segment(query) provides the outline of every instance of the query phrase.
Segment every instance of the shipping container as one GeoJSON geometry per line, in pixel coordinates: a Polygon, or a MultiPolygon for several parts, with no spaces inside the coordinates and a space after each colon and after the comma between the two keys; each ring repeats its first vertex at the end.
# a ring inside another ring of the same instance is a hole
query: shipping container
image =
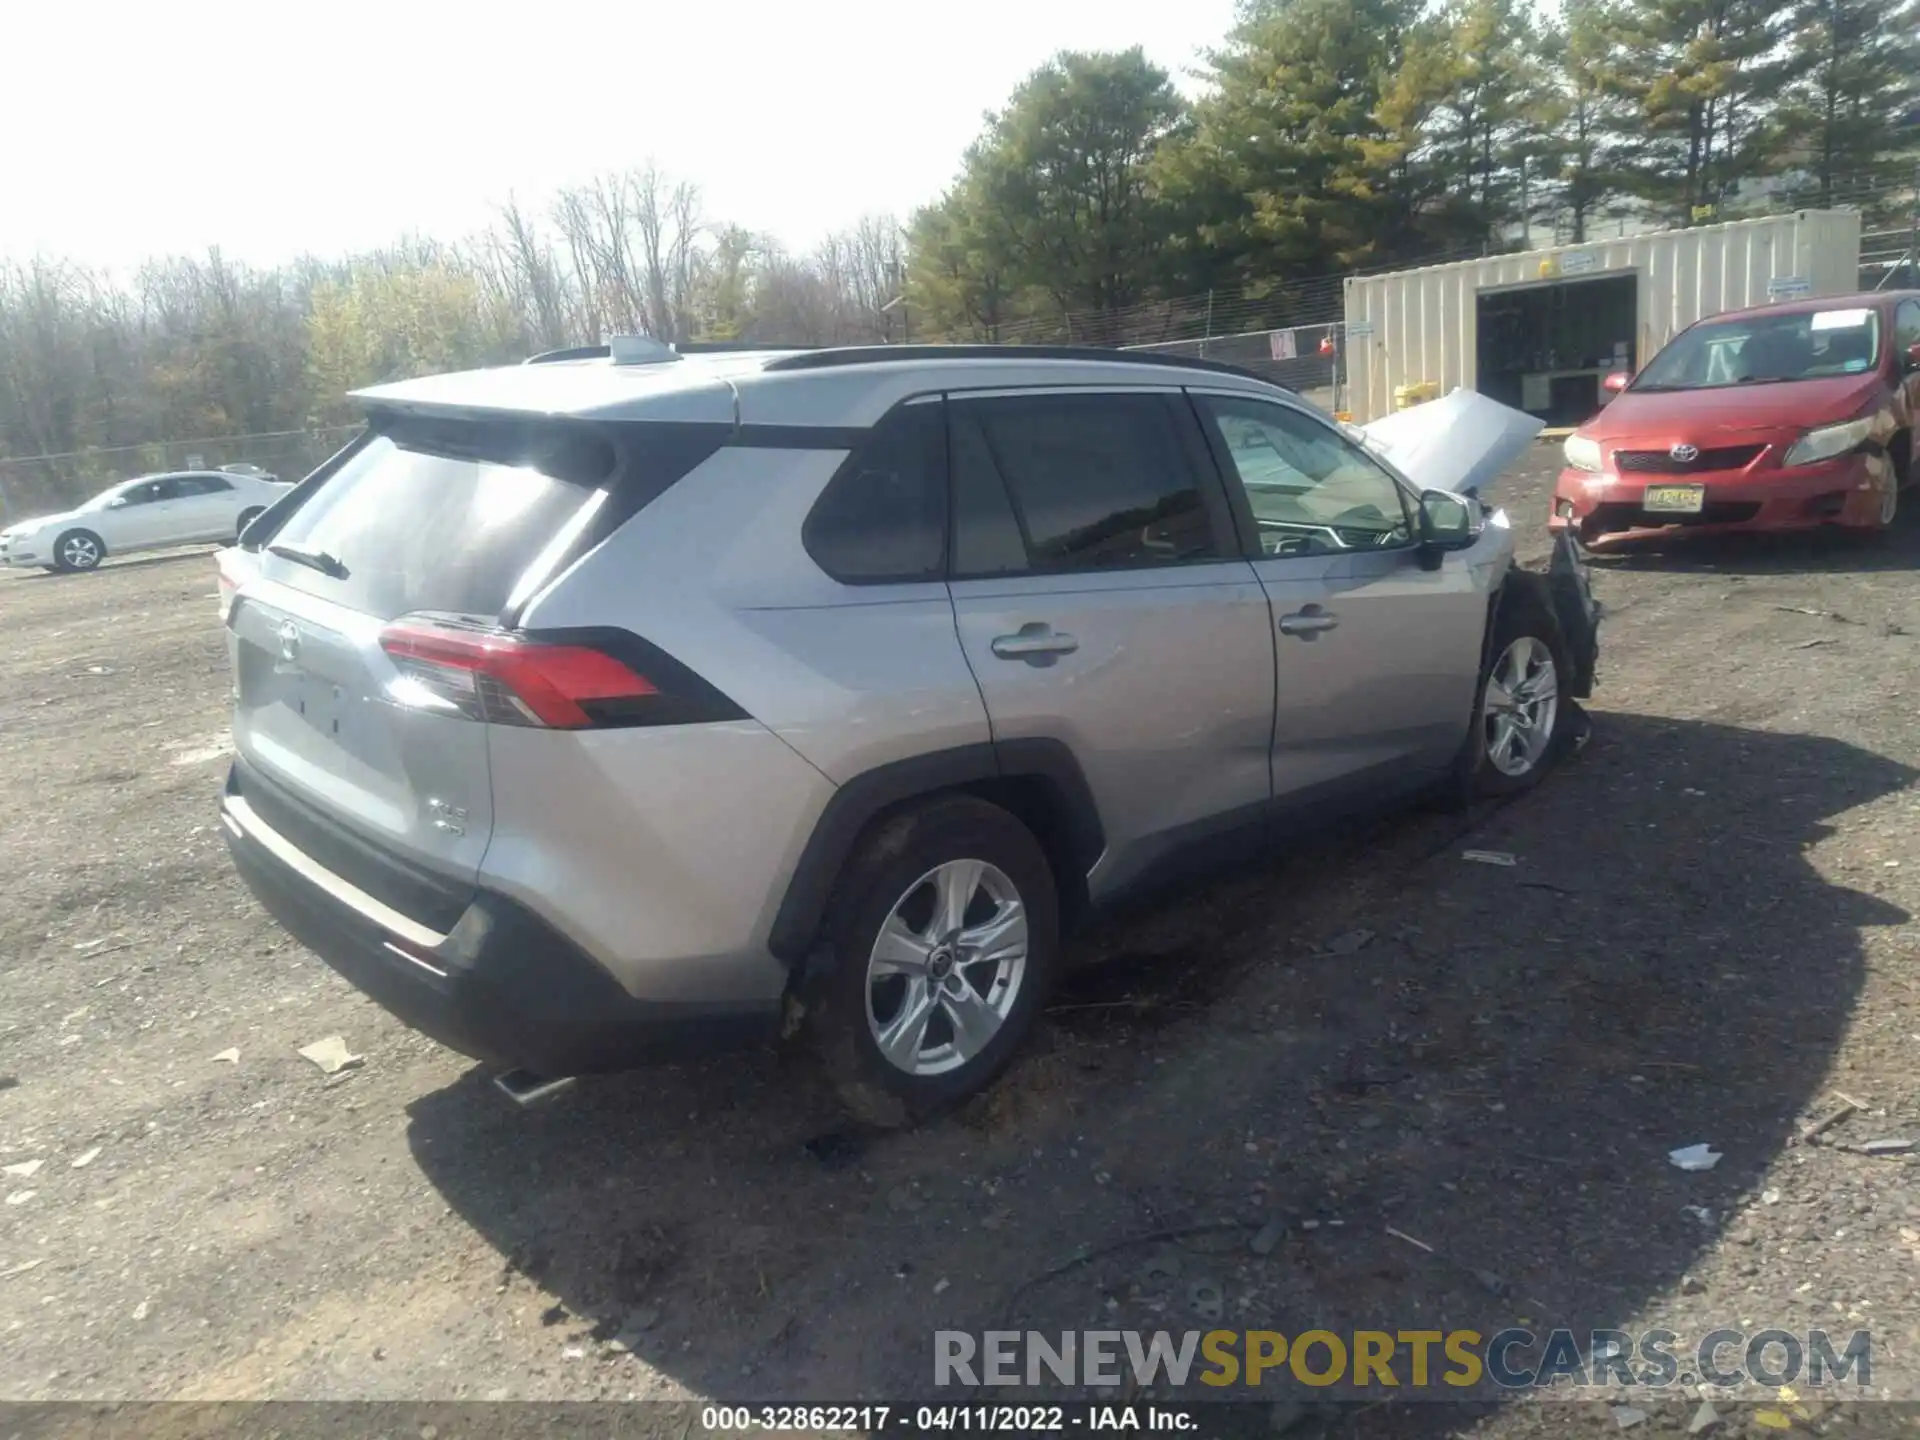
{"type": "Polygon", "coordinates": [[[1600,383],[1609,372],[1641,366],[1684,327],[1709,315],[1794,297],[1846,294],[1858,288],[1861,217],[1854,211],[1805,211],[1794,214],[1598,241],[1346,280],[1344,301],[1346,385],[1338,403],[1358,423],[1376,419],[1400,405],[1467,387],[1559,425],[1576,424],[1594,414],[1605,399],[1600,383]]]}

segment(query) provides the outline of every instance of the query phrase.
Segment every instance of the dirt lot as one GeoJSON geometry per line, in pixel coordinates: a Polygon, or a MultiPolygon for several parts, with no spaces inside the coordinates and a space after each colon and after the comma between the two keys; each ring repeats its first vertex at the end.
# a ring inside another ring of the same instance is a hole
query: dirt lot
{"type": "MultiPolygon", "coordinates": [[[[1842,1091],[1865,1105],[1826,1139],[1920,1138],[1920,927],[1920,725],[1920,522],[1878,548],[1810,541],[1677,548],[1595,566],[1609,618],[1592,745],[1531,798],[1469,819],[1424,815],[1361,828],[1088,938],[1082,949],[1118,958],[1072,983],[1030,1057],[986,1103],[920,1133],[871,1141],[838,1131],[834,1106],[801,1063],[756,1055],[590,1083],[552,1108],[516,1114],[468,1064],[401,1028],[276,931],[232,877],[216,828],[227,670],[206,554],[119,563],[87,577],[0,577],[0,967],[0,1165],[0,1398],[876,1398],[928,1392],[934,1328],[1210,1328],[1192,1313],[1195,1284],[1222,1288],[1226,1326],[1301,1329],[1546,1326],[1872,1328],[1876,1392],[1920,1398],[1920,1160],[1788,1143],[1842,1091]],[[329,1082],[296,1048],[336,1033],[366,1062],[329,1082]],[[1682,1173],[1666,1152],[1702,1140],[1725,1154],[1709,1173],[1682,1173]],[[1248,1242],[1272,1218],[1289,1228],[1265,1259],[1248,1242]],[[1462,860],[1464,847],[1512,853],[1511,868],[1462,860]]],[[[1416,1405],[1298,1417],[1300,1426],[1514,1434],[1618,1420],[1591,1402],[1460,1408],[1416,1405]]],[[[1500,487],[1525,535],[1541,535],[1544,462],[1500,487]]],[[[1852,1421],[1813,1406],[1791,1419],[1804,1429],[1852,1421]]],[[[1692,1413],[1657,1409],[1640,1434],[1692,1413]]]]}

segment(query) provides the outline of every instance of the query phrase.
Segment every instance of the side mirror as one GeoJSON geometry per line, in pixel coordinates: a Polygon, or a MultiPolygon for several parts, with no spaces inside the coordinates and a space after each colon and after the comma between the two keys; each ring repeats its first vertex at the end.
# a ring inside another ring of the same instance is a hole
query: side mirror
{"type": "Polygon", "coordinates": [[[1904,371],[1909,374],[1920,373],[1920,342],[1916,342],[1908,347],[1904,355],[1903,364],[1904,371]]]}
{"type": "Polygon", "coordinates": [[[1626,388],[1632,378],[1630,372],[1620,371],[1607,374],[1602,383],[1603,390],[1609,394],[1618,394],[1626,388]]]}
{"type": "Polygon", "coordinates": [[[131,503],[129,497],[125,495],[120,495],[110,501],[107,508],[121,508],[125,507],[131,503]]]}
{"type": "Polygon", "coordinates": [[[1445,552],[1470,548],[1480,537],[1485,527],[1484,512],[1477,498],[1439,490],[1426,490],[1419,500],[1422,561],[1429,568],[1436,568],[1445,552]]]}

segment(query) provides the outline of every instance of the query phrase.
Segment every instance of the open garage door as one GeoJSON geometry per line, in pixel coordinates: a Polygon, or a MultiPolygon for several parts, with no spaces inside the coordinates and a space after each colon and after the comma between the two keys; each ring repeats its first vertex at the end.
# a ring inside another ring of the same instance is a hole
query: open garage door
{"type": "Polygon", "coordinates": [[[1540,418],[1546,425],[1577,425],[1594,415],[1604,401],[1601,382],[1608,372],[1633,369],[1638,310],[1638,275],[1628,272],[1481,291],[1477,296],[1477,389],[1492,399],[1540,418]]]}

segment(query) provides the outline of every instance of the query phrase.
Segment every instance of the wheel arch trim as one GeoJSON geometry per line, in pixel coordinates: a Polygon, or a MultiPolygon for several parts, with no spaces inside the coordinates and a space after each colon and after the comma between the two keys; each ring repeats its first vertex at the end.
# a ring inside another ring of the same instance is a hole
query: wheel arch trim
{"type": "Polygon", "coordinates": [[[1045,737],[967,745],[914,756],[875,767],[847,781],[833,793],[817,819],[786,888],[769,933],[768,947],[777,958],[794,969],[804,965],[818,943],[835,887],[862,838],[879,819],[905,805],[936,795],[1004,781],[1039,781],[1051,789],[1063,831],[1061,838],[1079,875],[1056,877],[1063,888],[1082,881],[1105,848],[1104,830],[1092,792],[1077,760],[1063,742],[1045,737]]]}

